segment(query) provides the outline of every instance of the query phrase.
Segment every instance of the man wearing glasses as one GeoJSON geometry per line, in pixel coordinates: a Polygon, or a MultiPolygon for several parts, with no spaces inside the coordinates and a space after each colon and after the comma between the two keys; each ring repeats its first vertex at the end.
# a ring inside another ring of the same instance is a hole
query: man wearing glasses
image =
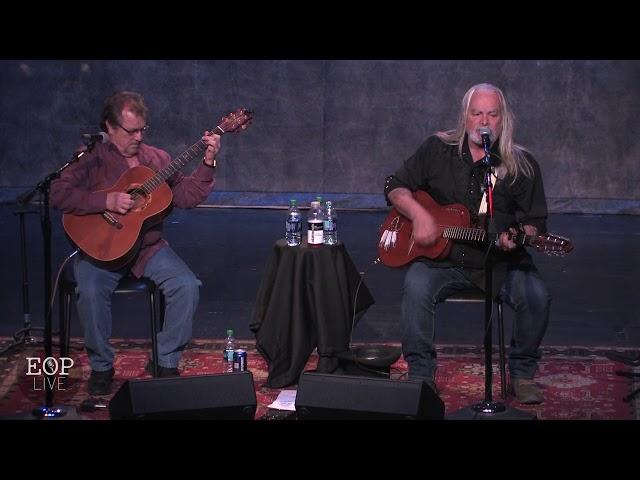
{"type": "MultiPolygon", "coordinates": [[[[77,311],[84,325],[85,345],[92,370],[89,382],[89,393],[93,395],[106,395],[110,393],[113,374],[114,351],[109,342],[112,321],[111,312],[111,295],[118,282],[124,275],[145,276],[154,281],[161,289],[166,301],[165,317],[162,330],[158,335],[159,376],[164,377],[179,375],[178,366],[182,351],[191,338],[193,318],[198,304],[200,281],[162,237],[162,222],[144,232],[140,249],[134,259],[125,267],[115,270],[109,270],[95,264],[83,252],[75,257],[74,271],[77,283],[77,311]]],[[[167,166],[171,160],[169,153],[144,143],[144,137],[149,128],[147,124],[147,108],[141,95],[135,92],[119,91],[106,99],[101,119],[101,127],[108,135],[110,141],[98,144],[80,160],[62,172],[61,177],[51,184],[50,204],[66,213],[81,215],[113,212],[125,215],[134,205],[134,200],[128,192],[106,191],[113,186],[127,169],[142,165],[157,171],[167,166]]],[[[166,180],[172,191],[174,205],[181,208],[192,208],[205,200],[214,187],[215,157],[220,148],[220,136],[206,132],[201,140],[207,145],[204,158],[188,177],[178,171],[166,180]]],[[[149,364],[147,370],[152,371],[153,365],[149,364]]]]}

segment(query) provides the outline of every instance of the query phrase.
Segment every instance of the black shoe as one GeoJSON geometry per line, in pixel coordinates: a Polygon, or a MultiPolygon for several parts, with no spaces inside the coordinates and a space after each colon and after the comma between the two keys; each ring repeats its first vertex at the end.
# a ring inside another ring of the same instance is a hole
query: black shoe
{"type": "Polygon", "coordinates": [[[439,395],[439,391],[436,384],[434,380],[426,379],[425,378],[424,383],[427,385],[437,394],[435,395],[439,395]]]}
{"type": "Polygon", "coordinates": [[[613,351],[608,352],[604,352],[604,356],[612,360],[623,363],[623,364],[633,366],[640,366],[640,353],[634,353],[626,354],[613,351]]]}
{"type": "Polygon", "coordinates": [[[413,376],[409,375],[409,380],[415,380],[422,381],[438,395],[439,395],[439,391],[435,382],[434,379],[430,378],[426,378],[417,376],[413,376]]]}
{"type": "Polygon", "coordinates": [[[105,371],[96,371],[92,370],[91,375],[88,382],[88,391],[90,395],[109,395],[111,392],[111,387],[115,371],[113,367],[109,370],[105,371]]]}
{"type": "MultiPolygon", "coordinates": [[[[180,374],[177,367],[171,368],[165,367],[158,365],[158,378],[175,377],[180,376],[180,374]]],[[[153,376],[153,361],[149,361],[145,367],[145,371],[153,376]]]]}

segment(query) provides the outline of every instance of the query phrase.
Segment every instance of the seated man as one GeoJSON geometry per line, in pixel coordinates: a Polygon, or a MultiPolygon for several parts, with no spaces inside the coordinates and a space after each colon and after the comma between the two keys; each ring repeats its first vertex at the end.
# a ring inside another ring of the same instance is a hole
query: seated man
{"type": "MultiPolygon", "coordinates": [[[[109,342],[112,327],[111,296],[120,279],[130,273],[137,277],[145,276],[154,281],[162,291],[166,302],[164,325],[158,336],[159,376],[178,376],[178,366],[183,350],[191,338],[193,318],[199,301],[199,288],[202,284],[162,237],[161,222],[143,233],[141,247],[132,261],[122,268],[109,270],[94,264],[84,252],[76,257],[74,274],[77,281],[77,310],[84,327],[85,345],[92,371],[88,387],[91,395],[106,395],[110,393],[113,375],[114,351],[109,342]]],[[[107,99],[102,113],[101,128],[108,133],[109,141],[96,146],[79,161],[64,170],[59,178],[51,184],[51,204],[65,213],[84,215],[104,212],[127,213],[135,203],[130,194],[116,191],[106,192],[128,168],[143,165],[157,171],[168,165],[172,159],[167,152],[144,143],[144,135],[147,130],[147,108],[141,94],[119,90],[107,99]]],[[[220,136],[206,132],[202,139],[207,146],[204,158],[189,177],[177,172],[166,180],[172,191],[174,205],[191,209],[206,199],[214,187],[215,156],[220,148],[220,136]]]]}
{"type": "MultiPolygon", "coordinates": [[[[485,187],[483,181],[490,167],[496,179],[492,197],[493,219],[497,236],[493,257],[493,289],[515,312],[515,321],[509,354],[509,368],[513,390],[520,403],[539,403],[543,401],[541,392],[533,380],[541,357],[539,348],[548,324],[550,304],[549,293],[530,256],[522,246],[516,246],[512,237],[515,226],[521,225],[528,236],[546,232],[547,209],[540,169],[532,154],[516,143],[513,137],[514,119],[502,91],[489,83],[472,86],[464,95],[456,129],[439,132],[432,136],[392,175],[387,178],[385,188],[386,201],[412,222],[414,241],[426,247],[434,244],[443,234],[434,216],[415,200],[413,192],[423,189],[440,205],[456,203],[465,205],[475,223],[480,223],[479,210],[485,187]],[[489,136],[491,166],[486,164],[482,133],[489,136]]],[[[423,379],[435,388],[436,355],[434,317],[436,304],[456,291],[476,286],[484,290],[485,245],[466,242],[455,242],[447,259],[438,261],[422,258],[412,263],[405,276],[402,309],[403,330],[402,339],[403,355],[408,364],[410,378],[423,379]]]]}

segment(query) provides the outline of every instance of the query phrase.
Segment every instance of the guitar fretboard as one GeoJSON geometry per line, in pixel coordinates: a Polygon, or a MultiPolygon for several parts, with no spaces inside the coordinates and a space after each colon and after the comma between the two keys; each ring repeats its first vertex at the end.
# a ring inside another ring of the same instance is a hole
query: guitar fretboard
{"type": "Polygon", "coordinates": [[[476,228],[460,227],[444,227],[442,237],[455,240],[478,241],[483,241],[485,237],[485,231],[481,229],[476,228]]]}
{"type": "MultiPolygon", "coordinates": [[[[165,167],[157,172],[154,176],[149,179],[139,187],[147,196],[149,194],[174,174],[194,159],[202,155],[208,145],[201,139],[191,146],[165,167]]],[[[216,134],[221,135],[225,133],[220,126],[215,127],[216,134]]],[[[135,191],[131,196],[136,196],[135,191]]]]}
{"type": "Polygon", "coordinates": [[[141,187],[147,195],[150,193],[163,183],[170,177],[198,156],[202,154],[206,148],[206,145],[201,139],[168,164],[167,166],[159,171],[152,177],[144,183],[141,187]]]}

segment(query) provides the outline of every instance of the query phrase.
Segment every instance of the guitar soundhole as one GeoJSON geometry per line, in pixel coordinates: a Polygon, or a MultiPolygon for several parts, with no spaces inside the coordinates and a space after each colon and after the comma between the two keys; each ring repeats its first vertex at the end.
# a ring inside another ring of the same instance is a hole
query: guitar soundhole
{"type": "Polygon", "coordinates": [[[130,211],[140,211],[144,209],[148,205],[149,201],[149,197],[147,193],[141,188],[133,188],[127,191],[131,196],[134,200],[134,205],[130,211]]]}

